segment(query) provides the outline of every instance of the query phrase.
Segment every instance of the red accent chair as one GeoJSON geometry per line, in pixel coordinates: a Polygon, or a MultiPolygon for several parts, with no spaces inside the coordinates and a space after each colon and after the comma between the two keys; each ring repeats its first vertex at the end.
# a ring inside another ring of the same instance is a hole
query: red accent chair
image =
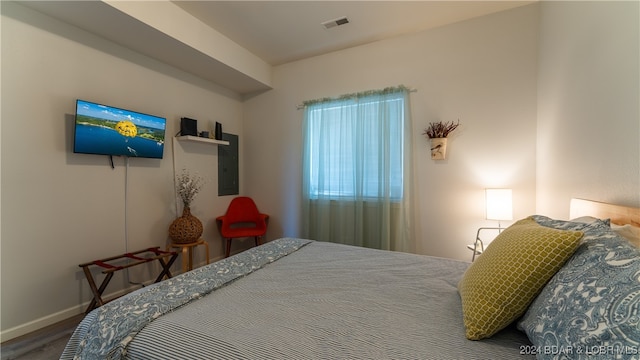
{"type": "Polygon", "coordinates": [[[222,238],[226,240],[226,257],[229,257],[231,248],[232,239],[237,238],[254,237],[257,246],[262,244],[262,238],[265,234],[267,229],[267,223],[269,215],[260,213],[253,200],[249,197],[236,197],[231,202],[228,207],[226,214],[218,217],[216,219],[222,238]]]}

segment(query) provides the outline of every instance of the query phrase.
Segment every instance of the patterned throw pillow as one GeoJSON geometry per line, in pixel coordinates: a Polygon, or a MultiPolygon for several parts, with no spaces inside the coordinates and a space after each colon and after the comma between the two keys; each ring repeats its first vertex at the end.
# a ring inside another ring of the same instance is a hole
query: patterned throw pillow
{"type": "Polygon", "coordinates": [[[583,234],[582,232],[557,230],[541,226],[530,217],[517,222],[497,236],[482,255],[468,268],[458,286],[462,302],[463,318],[466,330],[466,337],[471,340],[479,340],[491,336],[521,316],[542,288],[574,252],[583,234]]]}
{"type": "MultiPolygon", "coordinates": [[[[525,332],[536,349],[538,359],[638,359],[640,355],[640,250],[632,246],[629,242],[613,232],[606,226],[591,226],[583,230],[585,234],[582,243],[571,258],[544,288],[540,294],[534,301],[518,325],[525,332]]],[[[544,217],[536,217],[536,221],[546,226],[576,229],[575,225],[561,223],[544,217]]]]}

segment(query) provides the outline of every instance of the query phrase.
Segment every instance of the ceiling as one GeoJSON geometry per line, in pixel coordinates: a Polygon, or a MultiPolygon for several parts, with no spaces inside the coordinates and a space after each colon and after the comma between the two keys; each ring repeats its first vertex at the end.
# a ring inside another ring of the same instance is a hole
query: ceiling
{"type": "Polygon", "coordinates": [[[241,95],[245,95],[272,89],[270,67],[285,63],[461,21],[528,4],[536,1],[363,1],[184,1],[153,0],[130,2],[111,0],[77,1],[30,1],[19,2],[33,9],[83,29],[140,53],[223,87],[241,95]],[[326,29],[320,23],[347,16],[348,24],[326,29]],[[250,57],[235,57],[236,61],[229,61],[229,53],[220,44],[240,54],[246,54],[250,57]],[[192,30],[195,39],[176,35],[186,30],[192,30]],[[249,61],[264,70],[258,74],[252,72],[255,68],[247,67],[249,61]],[[198,46],[191,39],[200,41],[198,46]]]}
{"type": "Polygon", "coordinates": [[[284,63],[393,37],[420,31],[532,3],[534,1],[184,1],[180,0],[173,2],[184,10],[272,65],[279,65],[284,63]],[[348,24],[327,29],[320,24],[326,21],[333,20],[345,16],[350,20],[348,24]]]}

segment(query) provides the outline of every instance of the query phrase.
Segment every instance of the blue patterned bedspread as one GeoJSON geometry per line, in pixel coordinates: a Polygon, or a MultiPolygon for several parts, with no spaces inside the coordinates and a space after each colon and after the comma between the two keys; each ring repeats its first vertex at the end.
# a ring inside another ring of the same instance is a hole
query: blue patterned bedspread
{"type": "Polygon", "coordinates": [[[121,359],[126,353],[126,347],[136,334],[149,323],[159,317],[206,295],[241,277],[245,276],[284,256],[296,251],[312,241],[303,239],[283,238],[249,250],[234,256],[200,268],[139,290],[108,303],[87,315],[72,336],[60,359],[121,359]]]}

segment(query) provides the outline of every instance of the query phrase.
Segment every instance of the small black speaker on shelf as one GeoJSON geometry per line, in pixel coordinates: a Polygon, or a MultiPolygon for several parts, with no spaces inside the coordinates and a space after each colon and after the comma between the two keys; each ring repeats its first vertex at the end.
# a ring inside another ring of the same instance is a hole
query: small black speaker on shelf
{"type": "Polygon", "coordinates": [[[180,133],[183,137],[184,136],[188,135],[197,136],[198,133],[197,128],[197,120],[184,117],[181,118],[180,129],[180,133]]]}
{"type": "Polygon", "coordinates": [[[216,122],[215,127],[215,139],[218,140],[222,140],[223,133],[222,130],[222,124],[218,122],[216,122]]]}

